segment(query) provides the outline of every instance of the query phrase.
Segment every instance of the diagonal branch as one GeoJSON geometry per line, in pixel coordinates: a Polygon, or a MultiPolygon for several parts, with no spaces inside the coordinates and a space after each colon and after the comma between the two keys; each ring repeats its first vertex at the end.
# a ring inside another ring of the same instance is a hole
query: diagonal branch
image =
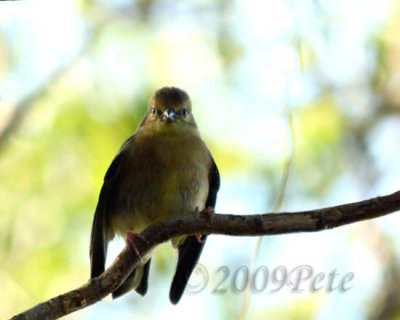
{"type": "MultiPolygon", "coordinates": [[[[326,208],[299,212],[272,214],[240,215],[224,214],[215,214],[210,217],[205,217],[199,214],[192,214],[168,219],[150,226],[140,234],[148,241],[137,241],[136,246],[142,257],[152,248],[174,237],[198,233],[203,234],[216,234],[238,236],[277,235],[298,232],[314,232],[337,227],[364,220],[380,217],[400,210],[400,190],[393,194],[362,201],[326,208]]],[[[99,277],[76,289],[55,297],[13,317],[12,320],[55,319],[86,307],[102,299],[116,289],[119,285],[140,261],[139,257],[132,253],[129,247],[125,248],[110,267],[99,277]]]]}

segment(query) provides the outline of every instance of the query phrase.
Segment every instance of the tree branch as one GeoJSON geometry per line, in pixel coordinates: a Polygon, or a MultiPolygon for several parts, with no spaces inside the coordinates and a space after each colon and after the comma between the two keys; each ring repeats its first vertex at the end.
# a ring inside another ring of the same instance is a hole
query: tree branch
{"type": "MultiPolygon", "coordinates": [[[[152,248],[174,237],[196,233],[241,236],[275,235],[298,232],[314,232],[337,227],[360,221],[383,216],[400,210],[400,190],[390,195],[374,198],[367,200],[326,208],[299,212],[272,214],[240,215],[224,214],[214,214],[209,218],[199,214],[190,214],[169,219],[152,225],[143,231],[142,235],[147,241],[139,239],[136,244],[142,257],[152,248]]],[[[91,280],[81,287],[53,298],[13,317],[12,320],[55,319],[86,307],[104,298],[118,287],[140,260],[127,245],[110,267],[99,277],[91,280]]]]}

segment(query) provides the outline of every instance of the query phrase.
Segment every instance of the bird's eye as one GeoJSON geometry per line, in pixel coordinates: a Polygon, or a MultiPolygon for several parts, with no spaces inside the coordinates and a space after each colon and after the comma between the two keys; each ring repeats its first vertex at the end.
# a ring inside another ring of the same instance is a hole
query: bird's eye
{"type": "Polygon", "coordinates": [[[155,115],[157,113],[157,109],[154,107],[152,107],[151,110],[151,114],[155,115]]]}
{"type": "Polygon", "coordinates": [[[183,116],[187,116],[189,113],[187,109],[188,108],[183,108],[182,111],[181,110],[183,116]]]}

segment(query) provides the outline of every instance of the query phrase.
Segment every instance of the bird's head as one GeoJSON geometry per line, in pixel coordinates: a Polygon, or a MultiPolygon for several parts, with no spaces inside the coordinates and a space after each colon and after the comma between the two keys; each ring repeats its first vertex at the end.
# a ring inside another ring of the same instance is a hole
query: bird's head
{"type": "Polygon", "coordinates": [[[190,128],[196,130],[197,128],[192,112],[191,103],[189,96],[185,91],[174,87],[165,87],[156,91],[150,100],[148,106],[145,116],[141,124],[141,127],[151,130],[166,132],[185,130],[190,128]]]}

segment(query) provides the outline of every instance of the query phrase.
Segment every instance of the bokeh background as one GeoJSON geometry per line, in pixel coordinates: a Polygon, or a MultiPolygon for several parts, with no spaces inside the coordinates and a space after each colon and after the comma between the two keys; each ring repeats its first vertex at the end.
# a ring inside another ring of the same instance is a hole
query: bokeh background
{"type": "MultiPolygon", "coordinates": [[[[89,272],[88,245],[93,214],[104,173],[121,144],[135,129],[154,90],[167,84],[184,88],[192,97],[196,119],[220,169],[222,184],[216,212],[244,214],[267,212],[273,210],[298,211],[365,199],[399,190],[400,176],[400,2],[395,0],[300,0],[272,1],[262,0],[179,1],[167,0],[38,0],[0,2],[0,318],[7,318],[44,300],[85,283],[89,272]],[[279,195],[284,196],[282,204],[277,206],[279,195]]],[[[186,294],[177,307],[169,304],[168,292],[176,257],[169,245],[159,247],[152,267],[149,293],[143,298],[132,293],[114,302],[109,298],[64,319],[156,319],[169,317],[181,319],[400,319],[400,224],[397,214],[325,232],[265,237],[256,256],[257,239],[210,236],[201,260],[202,267],[191,279],[192,288],[204,284],[204,269],[209,277],[206,286],[196,294],[186,294]],[[328,290],[325,281],[321,290],[313,292],[305,281],[302,292],[293,293],[289,284],[272,293],[287,275],[272,272],[283,268],[289,273],[303,265],[311,267],[314,274],[337,272],[339,280],[349,273],[355,274],[348,291],[328,290]],[[242,292],[246,271],[267,276],[267,287],[259,292],[242,292]]],[[[117,254],[124,242],[115,241],[109,259],[117,254]]]]}

